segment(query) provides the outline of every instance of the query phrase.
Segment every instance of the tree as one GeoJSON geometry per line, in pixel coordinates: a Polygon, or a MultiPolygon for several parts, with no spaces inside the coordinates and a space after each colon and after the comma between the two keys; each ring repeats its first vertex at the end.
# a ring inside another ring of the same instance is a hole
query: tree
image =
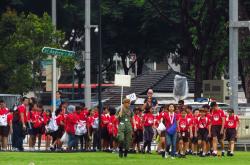
{"type": "Polygon", "coordinates": [[[0,83],[1,92],[12,93],[17,93],[22,94],[32,89],[36,90],[37,89],[41,90],[41,61],[47,58],[47,56],[41,53],[41,49],[45,46],[60,47],[63,39],[64,35],[61,31],[55,31],[50,17],[45,13],[42,17],[38,17],[38,16],[31,13],[27,15],[23,14],[18,15],[15,11],[11,10],[7,10],[1,17],[0,24],[0,35],[3,36],[0,41],[0,47],[2,48],[0,51],[1,57],[0,66],[0,77],[2,81],[0,83]]]}

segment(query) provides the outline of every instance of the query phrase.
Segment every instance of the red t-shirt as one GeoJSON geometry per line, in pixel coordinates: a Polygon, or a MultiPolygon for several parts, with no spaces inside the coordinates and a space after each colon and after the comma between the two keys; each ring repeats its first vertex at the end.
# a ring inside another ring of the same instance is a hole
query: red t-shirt
{"type": "Polygon", "coordinates": [[[180,117],[178,120],[178,124],[179,122],[178,127],[179,128],[177,128],[179,132],[184,132],[189,131],[189,125],[187,115],[186,117],[182,118],[184,117],[180,117]]]}
{"type": "Polygon", "coordinates": [[[222,125],[222,119],[225,118],[225,114],[224,114],[223,110],[219,109],[217,110],[212,110],[211,115],[211,124],[214,125],[222,125]]]}
{"type": "Polygon", "coordinates": [[[59,113],[61,114],[57,115],[55,119],[58,126],[65,126],[63,125],[65,122],[65,115],[63,113],[59,113]],[[63,123],[63,124],[62,125],[62,123],[63,123]]]}
{"type": "Polygon", "coordinates": [[[162,118],[161,114],[157,114],[159,115],[156,115],[154,119],[155,125],[157,127],[158,127],[160,122],[161,122],[161,118],[162,118]]]}
{"type": "Polygon", "coordinates": [[[176,119],[177,121],[177,114],[173,113],[174,114],[166,113],[165,113],[163,117],[163,118],[165,122],[165,126],[167,130],[172,124],[173,124],[176,119]]]}
{"type": "Polygon", "coordinates": [[[11,121],[12,123],[13,118],[13,114],[12,113],[8,113],[7,116],[7,121],[10,126],[11,121]]]}
{"type": "Polygon", "coordinates": [[[85,109],[82,109],[81,113],[86,119],[88,117],[89,113],[88,109],[87,108],[83,108],[85,109]]]}
{"type": "Polygon", "coordinates": [[[9,113],[9,109],[7,108],[1,108],[0,111],[0,115],[5,115],[9,113]]]}
{"type": "Polygon", "coordinates": [[[198,117],[195,122],[196,125],[198,129],[200,129],[207,128],[208,130],[210,123],[211,125],[211,123],[210,119],[206,116],[202,117],[198,117]]]}
{"type": "Polygon", "coordinates": [[[46,115],[46,113],[43,113],[43,121],[46,126],[50,120],[51,117],[46,115]]]}
{"type": "Polygon", "coordinates": [[[192,113],[190,113],[186,115],[187,121],[188,121],[188,125],[191,126],[193,123],[194,117],[192,113]]]}
{"type": "Polygon", "coordinates": [[[231,115],[233,116],[227,116],[226,120],[225,121],[225,128],[234,128],[234,129],[238,127],[239,119],[240,118],[236,115],[231,115]]]}
{"type": "Polygon", "coordinates": [[[108,114],[102,114],[101,117],[101,128],[107,127],[107,126],[110,121],[110,115],[108,114]]]}
{"type": "Polygon", "coordinates": [[[109,117],[110,121],[111,122],[109,122],[107,127],[108,129],[109,134],[115,137],[118,135],[118,121],[115,115],[113,115],[109,117]]]}
{"type": "Polygon", "coordinates": [[[38,128],[42,126],[43,122],[43,117],[41,116],[41,112],[32,111],[30,112],[29,112],[27,116],[27,120],[29,120],[32,124],[33,122],[33,127],[36,128],[38,128]]]}
{"type": "Polygon", "coordinates": [[[77,122],[77,117],[75,113],[70,113],[72,114],[68,114],[65,119],[65,131],[68,133],[75,134],[75,126],[77,122]]]}
{"type": "Polygon", "coordinates": [[[144,126],[153,126],[154,122],[154,117],[152,113],[148,113],[143,116],[144,126]]]}
{"type": "Polygon", "coordinates": [[[142,120],[140,116],[138,115],[134,115],[135,124],[134,122],[133,125],[133,129],[134,127],[134,123],[136,127],[136,128],[140,130],[144,129],[143,128],[142,124],[142,120]]]}
{"type": "Polygon", "coordinates": [[[89,116],[87,121],[87,125],[89,128],[93,126],[95,120],[94,116],[89,116]]]}
{"type": "Polygon", "coordinates": [[[24,104],[21,105],[17,107],[19,108],[17,108],[20,118],[20,123],[21,121],[21,113],[25,114],[24,115],[24,123],[28,122],[27,121],[27,119],[26,108],[24,104]]]}

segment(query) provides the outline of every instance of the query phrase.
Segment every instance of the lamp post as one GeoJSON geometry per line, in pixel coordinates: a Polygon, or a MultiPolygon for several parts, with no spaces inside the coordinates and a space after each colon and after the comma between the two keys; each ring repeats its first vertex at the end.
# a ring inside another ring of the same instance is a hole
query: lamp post
{"type": "Polygon", "coordinates": [[[232,94],[230,98],[230,106],[234,109],[236,114],[238,113],[238,29],[242,27],[248,27],[250,31],[250,21],[238,21],[238,0],[229,0],[229,65],[230,81],[230,85],[232,90],[232,94]]]}
{"type": "Polygon", "coordinates": [[[99,4],[99,8],[98,12],[99,16],[99,56],[98,73],[98,97],[99,113],[99,133],[98,131],[99,135],[99,142],[98,144],[100,145],[99,148],[101,148],[101,120],[102,106],[101,88],[102,80],[102,66],[101,68],[102,62],[102,33],[101,33],[102,28],[101,24],[102,26],[101,7],[101,0],[98,0],[99,4]]]}

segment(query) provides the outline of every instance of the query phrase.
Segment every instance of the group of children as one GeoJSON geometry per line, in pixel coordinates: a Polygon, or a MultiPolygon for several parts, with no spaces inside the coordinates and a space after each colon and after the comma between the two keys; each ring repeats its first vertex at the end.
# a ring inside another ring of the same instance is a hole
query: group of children
{"type": "MultiPolygon", "coordinates": [[[[192,110],[192,106],[176,106],[171,104],[161,107],[160,111],[156,115],[152,115],[152,107],[150,107],[143,113],[135,113],[135,118],[139,121],[140,121],[142,126],[140,132],[143,130],[144,136],[143,137],[144,144],[141,150],[144,154],[147,146],[147,152],[151,154],[151,144],[154,134],[152,130],[156,130],[156,141],[158,142],[157,151],[163,158],[167,158],[169,156],[174,159],[177,156],[183,158],[188,154],[197,155],[204,157],[210,155],[217,156],[218,154],[225,155],[224,146],[224,140],[229,141],[227,156],[234,156],[234,145],[237,139],[239,124],[239,117],[235,115],[233,109],[228,109],[227,114],[219,108],[216,102],[213,102],[209,105],[205,105],[198,109],[192,110]],[[221,146],[221,153],[218,153],[218,142],[221,146]],[[141,116],[141,120],[138,119],[138,115],[141,116]],[[169,152],[171,147],[171,153],[169,152]]],[[[135,135],[139,131],[138,126],[135,135]]],[[[136,148],[140,151],[139,147],[136,148]]]]}
{"type": "MultiPolygon", "coordinates": [[[[209,105],[205,105],[198,109],[193,110],[191,106],[177,105],[171,104],[161,107],[159,112],[155,114],[151,106],[144,107],[143,110],[139,107],[133,109],[134,113],[133,120],[131,120],[133,130],[131,148],[131,152],[151,153],[151,144],[155,137],[157,144],[157,152],[164,158],[170,157],[173,158],[177,156],[183,158],[188,154],[199,155],[203,157],[209,155],[218,156],[218,142],[221,146],[221,155],[225,156],[224,145],[224,139],[229,142],[227,156],[234,156],[234,145],[237,139],[239,124],[239,118],[234,113],[234,109],[228,109],[226,114],[218,106],[215,101],[209,105]]],[[[38,140],[38,150],[40,150],[42,137],[45,137],[45,150],[63,150],[62,145],[66,144],[68,150],[78,150],[82,151],[87,150],[91,150],[96,151],[98,149],[105,151],[112,151],[116,152],[119,144],[117,139],[119,123],[116,114],[116,109],[106,106],[102,108],[101,120],[99,124],[99,111],[98,107],[91,110],[86,109],[84,104],[77,106],[69,105],[65,102],[62,102],[57,110],[53,114],[50,109],[44,111],[42,105],[31,99],[28,102],[25,97],[22,104],[17,107],[16,111],[9,111],[4,101],[0,101],[0,126],[1,148],[4,152],[7,148],[7,137],[13,133],[13,129],[16,123],[22,126],[14,129],[23,129],[24,138],[29,133],[29,150],[34,152],[36,143],[38,140]],[[100,125],[101,131],[98,130],[100,125]],[[99,143],[101,138],[101,145],[99,143]]],[[[22,150],[22,146],[14,145],[14,150],[22,150]]],[[[12,144],[15,144],[15,138],[12,138],[12,144]]]]}

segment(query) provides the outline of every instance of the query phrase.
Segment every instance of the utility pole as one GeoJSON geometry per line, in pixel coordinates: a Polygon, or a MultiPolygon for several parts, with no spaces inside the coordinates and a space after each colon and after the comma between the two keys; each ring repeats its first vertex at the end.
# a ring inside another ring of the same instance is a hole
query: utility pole
{"type": "Polygon", "coordinates": [[[85,0],[85,88],[84,86],[85,103],[87,108],[91,108],[91,76],[90,78],[91,72],[90,73],[91,64],[91,47],[90,43],[91,39],[90,40],[91,35],[90,16],[91,7],[91,3],[90,0],[85,0]]]}
{"type": "Polygon", "coordinates": [[[102,64],[102,25],[101,27],[102,23],[101,10],[101,0],[98,0],[99,4],[98,4],[99,9],[98,13],[99,17],[99,56],[98,73],[98,97],[99,113],[99,117],[98,115],[99,121],[99,125],[98,129],[99,133],[99,148],[101,149],[101,121],[100,123],[101,119],[102,109],[103,109],[102,102],[102,98],[101,94],[102,88],[101,90],[102,78],[102,66],[101,68],[102,64]]]}
{"type": "Polygon", "coordinates": [[[232,91],[232,94],[230,98],[230,106],[234,109],[236,114],[237,114],[239,109],[238,108],[238,29],[241,27],[248,27],[250,30],[250,21],[238,21],[238,0],[229,0],[229,65],[230,83],[232,91]]]}
{"type": "MultiPolygon", "coordinates": [[[[56,62],[56,57],[54,54],[52,57],[53,64],[52,62],[52,102],[53,112],[55,112],[56,108],[56,98],[57,82],[57,77],[56,62]]],[[[56,16],[56,0],[52,0],[52,23],[55,27],[54,31],[55,29],[56,31],[56,21],[57,23],[56,16]]]]}

